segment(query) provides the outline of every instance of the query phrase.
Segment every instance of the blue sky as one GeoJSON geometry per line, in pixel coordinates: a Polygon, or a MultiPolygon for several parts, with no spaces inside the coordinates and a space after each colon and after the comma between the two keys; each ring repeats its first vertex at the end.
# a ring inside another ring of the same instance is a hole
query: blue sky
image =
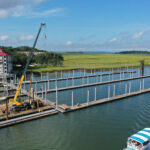
{"type": "Polygon", "coordinates": [[[34,39],[36,35],[41,22],[46,22],[47,26],[43,29],[39,40],[37,44],[37,48],[55,51],[110,51],[133,50],[150,50],[150,21],[149,17],[150,11],[149,7],[150,5],[150,0],[11,0],[0,0],[0,22],[1,26],[0,31],[0,45],[9,46],[18,46],[25,45],[32,46],[34,39]],[[47,36],[46,40],[44,37],[45,33],[47,36]]]}

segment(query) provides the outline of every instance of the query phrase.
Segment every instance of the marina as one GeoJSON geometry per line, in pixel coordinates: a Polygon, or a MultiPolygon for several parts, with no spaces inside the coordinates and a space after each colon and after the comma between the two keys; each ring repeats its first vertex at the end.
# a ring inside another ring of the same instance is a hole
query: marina
{"type": "MultiPolygon", "coordinates": [[[[54,86],[57,88],[53,89],[44,91],[45,95],[44,97],[43,94],[44,93],[40,91],[38,92],[37,93],[35,89],[34,98],[37,99],[38,99],[46,105],[48,105],[45,107],[51,107],[52,110],[57,112],[63,113],[75,111],[81,109],[87,108],[95,105],[99,105],[104,103],[108,103],[114,101],[129,98],[127,97],[132,97],[137,95],[146,93],[150,92],[150,88],[145,88],[145,82],[144,80],[148,78],[149,80],[150,75],[138,76],[133,77],[133,74],[131,78],[131,73],[134,73],[138,74],[138,70],[137,72],[135,71],[129,72],[123,71],[129,74],[126,78],[122,78],[118,80],[114,79],[110,81],[110,73],[104,75],[107,75],[108,81],[104,81],[88,84],[78,86],[74,86],[61,88],[56,87],[58,86],[56,80],[57,82],[56,78],[55,81],[56,85],[54,86]],[[88,88],[87,93],[87,98],[86,102],[79,103],[77,102],[76,101],[74,97],[74,91],[72,90],[76,89],[80,90],[80,88],[87,88],[85,87],[91,88],[89,87],[94,87],[95,91],[94,90],[95,95],[93,100],[90,100],[90,92],[88,88]],[[72,92],[71,105],[66,104],[61,102],[60,104],[60,99],[58,99],[58,92],[64,91],[65,93],[65,90],[71,90],[72,92]],[[103,85],[108,85],[108,94],[106,98],[104,98],[98,99],[97,94],[97,86],[105,86],[103,85]],[[124,86],[125,86],[124,91],[125,89],[124,93],[117,95],[115,94],[117,93],[115,84],[119,83],[117,82],[125,83],[124,86]],[[132,91],[132,82],[135,80],[140,80],[139,85],[139,90],[135,91],[132,91]],[[56,97],[55,101],[50,101],[51,97],[49,100],[48,94],[52,92],[55,92],[56,96],[55,99],[56,97]],[[37,94],[41,94],[43,95],[38,96],[37,94]],[[111,96],[111,89],[113,94],[111,96]],[[129,82],[127,86],[126,82],[129,82]],[[113,85],[111,88],[110,85],[113,84],[113,85]],[[129,79],[128,77],[129,75],[129,79]]],[[[27,93],[26,89],[22,89],[21,92],[22,94],[20,95],[19,93],[19,96],[30,96],[32,99],[33,97],[32,95],[28,95],[28,91],[27,93]]],[[[16,85],[11,83],[5,83],[9,88],[13,87],[16,89],[17,89],[16,85]]],[[[15,123],[10,121],[9,124],[8,124],[5,126],[5,121],[1,124],[3,128],[10,125],[14,125],[15,123]]],[[[40,112],[36,112],[36,109],[35,111],[36,117],[39,118],[36,116],[40,116],[43,117],[40,114],[40,112]]],[[[18,122],[19,120],[19,116],[15,115],[14,118],[18,118],[18,122]]],[[[28,110],[27,115],[27,116],[31,114],[30,110],[29,112],[28,110]]],[[[10,98],[14,96],[15,95],[9,95],[8,97],[10,98]]],[[[28,116],[25,120],[27,121],[28,120],[28,116]]],[[[22,115],[25,115],[26,113],[22,113],[22,115]]],[[[29,118],[29,122],[31,120],[30,116],[29,118]]],[[[96,78],[97,78],[97,76],[93,76],[96,78]]],[[[25,121],[21,121],[19,122],[23,122],[25,121]]],[[[32,84],[34,85],[33,81],[32,84]]],[[[10,116],[9,116],[10,118],[12,117],[10,116]]],[[[116,73],[119,74],[121,73],[116,73]]],[[[114,76],[115,78],[115,73],[114,76]]],[[[17,121],[16,124],[18,123],[17,121]]]]}
{"type": "Polygon", "coordinates": [[[150,150],[150,39],[150,29],[149,25],[150,1],[131,0],[119,1],[93,0],[95,1],[67,0],[20,0],[0,0],[0,17],[1,21],[0,44],[0,150],[150,150]]]}

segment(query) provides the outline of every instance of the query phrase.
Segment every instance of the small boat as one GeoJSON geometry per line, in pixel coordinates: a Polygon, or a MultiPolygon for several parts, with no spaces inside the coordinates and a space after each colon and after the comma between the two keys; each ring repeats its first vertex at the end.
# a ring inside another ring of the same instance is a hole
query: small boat
{"type": "Polygon", "coordinates": [[[125,150],[150,150],[150,128],[144,128],[144,129],[140,131],[135,134],[134,134],[128,138],[127,145],[127,149],[125,150]]]}

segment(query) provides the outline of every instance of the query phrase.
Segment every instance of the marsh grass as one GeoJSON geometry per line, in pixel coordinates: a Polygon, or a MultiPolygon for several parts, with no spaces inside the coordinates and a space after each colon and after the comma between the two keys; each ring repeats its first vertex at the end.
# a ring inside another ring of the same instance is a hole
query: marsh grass
{"type": "Polygon", "coordinates": [[[129,55],[111,54],[64,54],[64,65],[61,67],[55,67],[49,66],[38,68],[32,69],[33,72],[39,72],[61,70],[65,70],[80,69],[84,68],[86,69],[90,69],[111,68],[128,67],[126,66],[131,67],[131,66],[136,67],[140,66],[140,61],[143,60],[145,61],[145,66],[150,66],[150,55],[129,55]]]}

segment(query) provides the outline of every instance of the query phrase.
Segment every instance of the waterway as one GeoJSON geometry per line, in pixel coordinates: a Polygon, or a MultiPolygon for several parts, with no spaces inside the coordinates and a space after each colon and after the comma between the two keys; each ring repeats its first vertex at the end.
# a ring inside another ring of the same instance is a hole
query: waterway
{"type": "MultiPolygon", "coordinates": [[[[10,127],[2,129],[0,129],[0,150],[123,150],[126,146],[127,137],[136,132],[146,127],[150,127],[150,93],[137,96],[128,98],[121,100],[89,108],[66,114],[61,114],[44,118],[37,120],[28,122],[10,127]]],[[[74,103],[79,103],[86,102],[87,96],[87,88],[82,89],[74,90],[74,103]]],[[[110,85],[97,86],[97,99],[104,98],[108,96],[108,86],[112,87],[111,88],[111,97],[113,94],[113,85],[114,84],[110,85]]],[[[59,92],[59,103],[66,103],[71,106],[71,90],[69,91],[59,92]]],[[[125,87],[127,84],[127,92],[129,89],[129,81],[127,82],[116,83],[116,95],[123,94],[125,91],[125,87]]],[[[132,81],[132,86],[131,91],[135,91],[140,89],[140,80],[132,81]]],[[[94,91],[95,87],[90,87],[90,100],[95,100],[94,91]]],[[[144,79],[144,88],[150,88],[150,78],[144,79]]],[[[55,93],[51,93],[46,96],[55,102],[55,93]]],[[[149,68],[145,68],[145,75],[149,73],[149,68]]],[[[134,76],[139,75],[139,70],[137,68],[137,72],[134,76]]],[[[75,81],[77,83],[81,81],[75,81]]],[[[64,85],[60,84],[59,86],[64,85]]]]}

